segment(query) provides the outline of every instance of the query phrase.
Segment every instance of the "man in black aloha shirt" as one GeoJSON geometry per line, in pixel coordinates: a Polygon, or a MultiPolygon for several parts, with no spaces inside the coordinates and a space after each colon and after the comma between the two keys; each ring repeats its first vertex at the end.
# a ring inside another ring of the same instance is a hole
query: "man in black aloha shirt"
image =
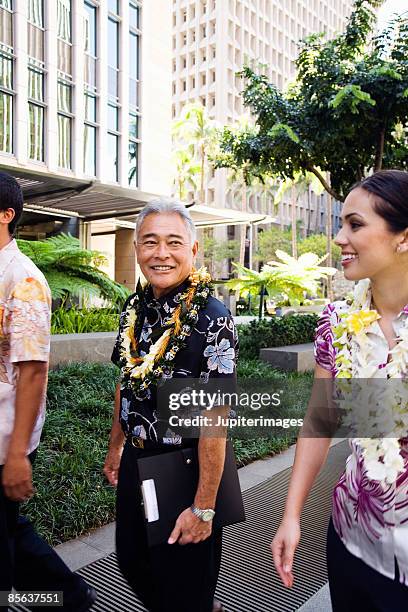
{"type": "MultiPolygon", "coordinates": [[[[212,531],[212,520],[199,519],[201,511],[214,508],[225,457],[225,439],[210,437],[184,440],[168,429],[164,436],[158,432],[155,385],[148,388],[145,400],[136,399],[132,390],[124,385],[118,385],[110,444],[104,470],[109,481],[117,487],[117,530],[116,537],[118,560],[122,572],[132,588],[150,612],[211,612],[221,559],[221,530],[212,531]],[[167,452],[181,447],[197,445],[200,465],[200,477],[195,498],[191,501],[197,513],[188,508],[180,515],[168,543],[148,549],[137,469],[137,458],[167,452]]],[[[194,226],[188,213],[182,205],[169,201],[148,204],[138,218],[136,251],[139,265],[150,284],[141,296],[142,317],[135,332],[141,356],[145,355],[158,337],[180,301],[180,297],[190,285],[189,277],[197,250],[194,226]]],[[[175,357],[173,370],[166,374],[174,378],[197,378],[205,382],[214,377],[236,378],[237,336],[232,317],[224,305],[211,296],[207,303],[199,312],[198,319],[185,347],[175,357]]],[[[112,356],[113,362],[119,365],[120,357],[119,344],[124,318],[122,314],[118,338],[112,356]]]]}

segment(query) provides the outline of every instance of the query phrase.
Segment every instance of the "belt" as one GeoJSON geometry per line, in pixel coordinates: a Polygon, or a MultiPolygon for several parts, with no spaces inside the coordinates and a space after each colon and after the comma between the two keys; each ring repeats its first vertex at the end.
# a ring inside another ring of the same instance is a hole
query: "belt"
{"type": "Polygon", "coordinates": [[[133,447],[137,449],[150,450],[161,450],[166,449],[164,450],[170,449],[174,450],[174,447],[171,445],[166,445],[162,443],[158,443],[151,440],[147,440],[139,437],[130,435],[127,440],[133,447]]]}
{"type": "MultiPolygon", "coordinates": [[[[151,440],[147,440],[136,436],[129,435],[127,438],[127,442],[137,449],[164,451],[171,451],[178,450],[181,448],[185,448],[186,444],[167,444],[155,442],[151,440]]],[[[194,445],[186,445],[189,447],[194,445]]]]}

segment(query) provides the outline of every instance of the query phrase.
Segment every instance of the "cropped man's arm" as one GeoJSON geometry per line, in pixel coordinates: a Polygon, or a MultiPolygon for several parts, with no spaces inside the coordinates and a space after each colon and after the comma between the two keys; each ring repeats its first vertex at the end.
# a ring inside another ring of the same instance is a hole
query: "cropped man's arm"
{"type": "MultiPolygon", "coordinates": [[[[202,429],[198,445],[199,475],[199,480],[193,504],[200,509],[214,509],[217,495],[224,468],[226,445],[226,427],[213,425],[202,429]]],[[[188,507],[179,516],[169,539],[170,544],[177,542],[181,544],[196,543],[206,540],[212,534],[212,521],[203,521],[194,514],[188,507]]],[[[210,411],[216,424],[219,416],[226,417],[229,411],[228,407],[220,407],[210,411]]]]}
{"type": "Polygon", "coordinates": [[[105,462],[103,471],[110,484],[116,487],[118,480],[118,475],[125,437],[119,420],[120,408],[120,383],[116,385],[113,418],[109,442],[109,447],[105,462]]]}
{"type": "Polygon", "coordinates": [[[7,496],[12,500],[21,501],[30,497],[33,493],[31,464],[27,457],[31,436],[46,392],[48,368],[48,363],[39,361],[18,362],[19,373],[16,390],[15,420],[3,473],[2,482],[7,496]]]}
{"type": "MultiPolygon", "coordinates": [[[[219,486],[223,472],[225,459],[226,439],[225,429],[224,428],[219,433],[210,431],[205,433],[200,437],[198,447],[199,471],[199,480],[194,502],[195,506],[202,509],[214,509],[219,486]]],[[[221,414],[226,418],[227,409],[219,410],[213,412],[221,414]]]]}

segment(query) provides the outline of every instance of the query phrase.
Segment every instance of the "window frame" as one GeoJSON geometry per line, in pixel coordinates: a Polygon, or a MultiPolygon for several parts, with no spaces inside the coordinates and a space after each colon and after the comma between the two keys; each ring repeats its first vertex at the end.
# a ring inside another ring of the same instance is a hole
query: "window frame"
{"type": "Polygon", "coordinates": [[[58,167],[64,170],[72,170],[73,158],[73,144],[72,140],[73,132],[73,121],[74,117],[73,108],[73,83],[62,76],[62,74],[59,70],[57,84],[57,118],[58,140],[58,167]],[[60,130],[60,117],[67,119],[69,122],[69,166],[59,165],[61,151],[60,130]],[[61,84],[70,88],[71,92],[70,103],[71,110],[61,109],[59,106],[59,99],[58,86],[61,84]]]}

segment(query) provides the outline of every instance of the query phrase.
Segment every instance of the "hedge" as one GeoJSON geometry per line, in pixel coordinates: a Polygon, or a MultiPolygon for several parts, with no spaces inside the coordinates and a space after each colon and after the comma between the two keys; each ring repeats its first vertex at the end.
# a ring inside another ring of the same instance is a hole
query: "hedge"
{"type": "Polygon", "coordinates": [[[270,348],[274,347],[298,344],[309,343],[313,341],[315,329],[319,318],[316,314],[295,315],[297,314],[283,317],[275,317],[268,319],[256,320],[252,321],[248,324],[238,326],[240,346],[239,357],[245,359],[251,359],[259,356],[259,350],[262,348],[270,348]]]}

